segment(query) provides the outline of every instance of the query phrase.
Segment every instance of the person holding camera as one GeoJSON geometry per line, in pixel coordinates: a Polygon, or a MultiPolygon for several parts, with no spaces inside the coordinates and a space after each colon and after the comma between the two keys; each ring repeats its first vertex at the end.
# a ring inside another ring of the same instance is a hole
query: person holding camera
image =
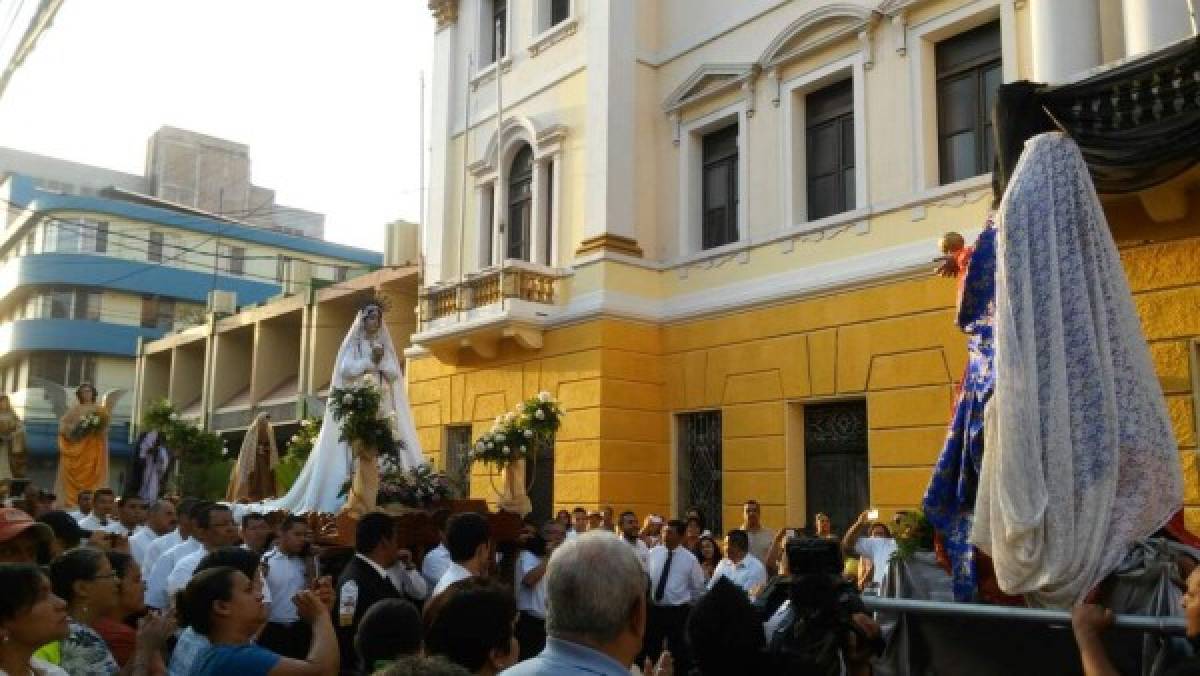
{"type": "Polygon", "coordinates": [[[565,531],[557,520],[548,520],[542,527],[540,537],[533,538],[520,553],[516,566],[514,583],[518,615],[516,634],[519,646],[519,659],[524,660],[539,654],[545,648],[546,588],[545,575],[551,555],[565,541],[565,531]]]}
{"type": "Polygon", "coordinates": [[[789,537],[779,565],[788,572],[788,597],[764,626],[771,661],[780,673],[801,673],[819,676],[868,676],[872,674],[871,657],[882,653],[883,645],[879,625],[867,614],[854,586],[841,579],[842,562],[840,546],[837,541],[819,537],[789,537]]]}
{"type": "Polygon", "coordinates": [[[881,589],[886,578],[890,560],[897,549],[896,542],[887,526],[882,523],[870,521],[871,513],[865,510],[859,516],[852,526],[848,529],[842,544],[843,551],[848,555],[852,552],[861,557],[860,561],[870,561],[871,578],[865,581],[864,588],[881,589]],[[868,532],[868,537],[860,538],[860,534],[865,528],[868,532]]]}

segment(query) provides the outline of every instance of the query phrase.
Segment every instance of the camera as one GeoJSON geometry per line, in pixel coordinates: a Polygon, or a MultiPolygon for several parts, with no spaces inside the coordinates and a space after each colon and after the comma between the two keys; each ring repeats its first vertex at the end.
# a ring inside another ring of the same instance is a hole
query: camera
{"type": "Polygon", "coordinates": [[[768,649],[777,665],[787,673],[837,674],[844,662],[844,654],[850,646],[852,634],[859,649],[865,644],[874,655],[882,654],[884,646],[881,638],[869,638],[855,622],[853,616],[866,610],[854,586],[842,578],[842,555],[840,545],[836,540],[808,537],[788,538],[785,547],[789,576],[781,585],[786,584],[787,604],[778,610],[785,616],[768,640],[768,649]]]}

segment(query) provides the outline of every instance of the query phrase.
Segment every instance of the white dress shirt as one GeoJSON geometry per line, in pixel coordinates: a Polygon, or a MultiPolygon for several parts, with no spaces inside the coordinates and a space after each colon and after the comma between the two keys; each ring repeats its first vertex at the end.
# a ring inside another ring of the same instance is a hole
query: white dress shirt
{"type": "Polygon", "coordinates": [[[183,539],[177,528],[167,534],[154,538],[146,549],[142,566],[144,576],[148,580],[154,565],[162,554],[181,543],[183,539]]]}
{"type": "Polygon", "coordinates": [[[430,595],[430,598],[436,597],[451,585],[459,581],[473,576],[474,574],[457,563],[452,561],[450,565],[447,569],[430,595]]]}
{"type": "Polygon", "coordinates": [[[439,544],[436,548],[426,553],[422,563],[421,571],[429,587],[435,587],[451,563],[451,556],[444,544],[439,544]]]}
{"type": "Polygon", "coordinates": [[[168,576],[166,589],[168,597],[172,597],[186,586],[191,579],[200,562],[209,552],[207,548],[201,547],[179,559],[168,576]]]}
{"type": "Polygon", "coordinates": [[[873,582],[881,586],[885,581],[891,557],[897,549],[896,541],[892,538],[884,537],[868,537],[857,540],[856,550],[859,555],[870,558],[873,565],[873,582]]]}
{"type": "Polygon", "coordinates": [[[634,541],[629,544],[634,550],[634,552],[638,559],[642,567],[643,571],[648,571],[648,557],[650,549],[640,537],[635,537],[634,541]]]}
{"type": "Polygon", "coordinates": [[[82,521],[86,516],[80,510],[76,509],[67,513],[78,522],[82,521]]]}
{"type": "Polygon", "coordinates": [[[410,570],[403,562],[397,562],[387,570],[387,574],[395,587],[402,595],[411,600],[424,601],[428,596],[430,587],[420,571],[414,568],[410,570]]]}
{"type": "Polygon", "coordinates": [[[713,575],[708,584],[708,589],[711,589],[720,577],[724,576],[748,593],[765,584],[767,580],[766,567],[752,554],[747,553],[741,561],[736,563],[727,557],[721,560],[714,570],[713,575]]]}
{"type": "Polygon", "coordinates": [[[299,556],[289,556],[274,548],[262,558],[267,570],[265,590],[269,590],[271,599],[277,598],[281,600],[270,605],[268,621],[281,624],[293,624],[300,619],[293,600],[294,595],[307,587],[308,583],[304,558],[299,556]]]}
{"type": "Polygon", "coordinates": [[[150,545],[157,536],[152,529],[144,525],[139,527],[129,539],[130,553],[141,568],[145,571],[144,560],[150,545]]]}
{"type": "Polygon", "coordinates": [[[163,553],[154,564],[147,585],[145,595],[145,603],[152,608],[163,610],[170,607],[168,592],[168,580],[178,562],[196,551],[202,549],[201,542],[190,536],[186,541],[180,543],[163,553]]]}
{"type": "Polygon", "coordinates": [[[518,611],[523,611],[542,619],[546,618],[546,578],[544,574],[536,584],[531,587],[523,583],[524,577],[542,563],[541,558],[528,551],[521,551],[515,570],[514,586],[517,591],[516,598],[518,611]]]}
{"type": "Polygon", "coordinates": [[[697,559],[687,548],[680,545],[674,549],[662,600],[655,598],[659,582],[669,552],[665,545],[659,545],[650,550],[648,558],[651,600],[657,606],[678,606],[691,603],[705,591],[705,575],[697,559]]]}
{"type": "Polygon", "coordinates": [[[94,532],[97,531],[122,535],[126,532],[123,526],[116,519],[108,519],[102,520],[93,513],[80,520],[78,525],[82,529],[94,532]]]}

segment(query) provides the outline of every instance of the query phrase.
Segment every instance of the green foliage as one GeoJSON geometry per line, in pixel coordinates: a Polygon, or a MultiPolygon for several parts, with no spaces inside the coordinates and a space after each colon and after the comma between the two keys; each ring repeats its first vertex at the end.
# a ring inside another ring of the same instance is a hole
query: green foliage
{"type": "Polygon", "coordinates": [[[178,413],[168,401],[164,400],[151,405],[143,417],[144,427],[158,429],[165,439],[166,445],[179,464],[179,472],[172,490],[182,496],[214,499],[223,498],[232,463],[222,458],[225,444],[219,435],[201,429],[193,423],[180,419],[178,413]]]}
{"type": "Polygon", "coordinates": [[[892,557],[905,560],[911,557],[916,551],[928,551],[933,549],[934,529],[921,510],[900,512],[896,517],[894,537],[898,548],[892,557]]]}

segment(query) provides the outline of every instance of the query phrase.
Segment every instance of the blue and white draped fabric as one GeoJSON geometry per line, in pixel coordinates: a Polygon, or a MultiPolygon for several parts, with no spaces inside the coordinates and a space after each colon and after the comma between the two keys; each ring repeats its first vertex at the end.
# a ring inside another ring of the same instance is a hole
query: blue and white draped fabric
{"type": "Polygon", "coordinates": [[[998,211],[995,331],[995,388],[985,416],[985,447],[970,541],[992,557],[1000,589],[1011,594],[1024,594],[1031,605],[1065,608],[1082,599],[1120,563],[1133,544],[1160,529],[1183,503],[1181,466],[1170,420],[1117,251],[1080,151],[1074,142],[1057,131],[1029,139],[998,211]]]}
{"type": "Polygon", "coordinates": [[[984,452],[984,410],[994,387],[992,315],[994,309],[995,231],[990,221],[979,236],[966,265],[956,324],[968,335],[968,360],[943,448],[939,456],[922,504],[925,515],[941,535],[952,569],[953,585],[956,601],[970,601],[974,599],[976,588],[976,565],[973,546],[968,542],[979,474],[984,452]]]}

